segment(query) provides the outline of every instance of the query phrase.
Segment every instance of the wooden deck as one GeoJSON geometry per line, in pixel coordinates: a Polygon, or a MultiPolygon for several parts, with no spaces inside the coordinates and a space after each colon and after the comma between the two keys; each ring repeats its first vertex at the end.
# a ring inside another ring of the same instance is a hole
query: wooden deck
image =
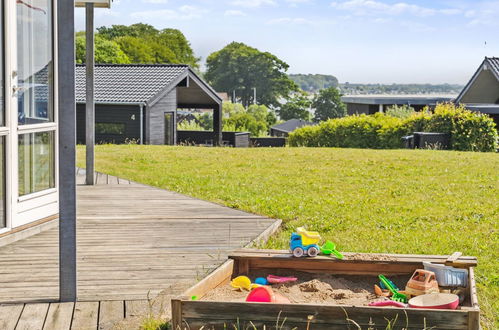
{"type": "MultiPolygon", "coordinates": [[[[77,239],[78,243],[78,292],[79,302],[75,304],[58,304],[58,228],[52,229],[18,242],[0,248],[0,305],[0,329],[69,329],[71,323],[73,329],[93,329],[102,323],[108,323],[135,313],[138,305],[144,306],[148,298],[164,299],[179,293],[188,286],[204,277],[224,261],[229,251],[246,245],[255,239],[274,230],[279,225],[276,221],[160,189],[143,185],[101,174],[96,174],[97,185],[92,187],[79,185],[77,189],[78,201],[77,239]],[[64,323],[62,327],[51,326],[56,321],[64,323]],[[80,326],[79,322],[88,323],[92,327],[80,326]],[[58,318],[70,318],[69,323],[58,318]]],[[[77,182],[82,185],[84,178],[84,171],[78,170],[77,182]]]]}

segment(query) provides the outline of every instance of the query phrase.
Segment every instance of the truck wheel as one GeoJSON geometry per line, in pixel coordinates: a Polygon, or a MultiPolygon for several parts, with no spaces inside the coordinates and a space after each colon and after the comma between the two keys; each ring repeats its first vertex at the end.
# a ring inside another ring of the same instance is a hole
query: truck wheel
{"type": "Polygon", "coordinates": [[[310,247],[307,251],[308,256],[312,257],[316,257],[319,253],[318,249],[315,247],[310,247]]]}
{"type": "Polygon", "coordinates": [[[304,250],[300,247],[296,247],[292,252],[294,257],[300,258],[301,257],[304,255],[304,250]]]}

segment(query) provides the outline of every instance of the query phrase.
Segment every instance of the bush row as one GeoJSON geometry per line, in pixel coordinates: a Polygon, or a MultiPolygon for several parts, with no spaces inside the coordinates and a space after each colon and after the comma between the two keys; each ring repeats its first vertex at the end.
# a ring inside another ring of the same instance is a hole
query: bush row
{"type": "Polygon", "coordinates": [[[289,146],[323,147],[358,148],[385,149],[394,149],[403,147],[402,137],[417,132],[435,132],[451,134],[451,149],[465,151],[480,151],[484,152],[495,151],[497,147],[498,134],[495,123],[489,116],[469,111],[463,107],[452,104],[438,104],[433,113],[428,111],[418,112],[406,118],[399,118],[380,113],[373,115],[358,115],[325,121],[316,126],[302,127],[289,135],[289,146]]]}

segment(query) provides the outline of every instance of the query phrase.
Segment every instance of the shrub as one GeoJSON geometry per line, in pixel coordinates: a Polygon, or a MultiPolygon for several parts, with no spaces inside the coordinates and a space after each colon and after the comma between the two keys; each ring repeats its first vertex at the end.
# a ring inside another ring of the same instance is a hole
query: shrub
{"type": "Polygon", "coordinates": [[[291,146],[311,146],[330,147],[353,148],[372,148],[376,149],[389,148],[397,148],[401,147],[401,137],[407,134],[408,131],[402,125],[402,120],[398,118],[387,116],[380,113],[371,116],[365,115],[360,115],[350,116],[338,119],[334,119],[323,122],[317,126],[301,128],[292,133],[289,138],[289,142],[291,146]]]}
{"type": "Polygon", "coordinates": [[[358,115],[337,119],[332,119],[313,127],[305,127],[297,130],[289,136],[289,146],[326,147],[357,148],[386,149],[402,148],[401,138],[413,132],[437,132],[451,134],[451,148],[455,150],[468,151],[496,151],[498,134],[492,119],[486,115],[475,113],[465,109],[464,107],[451,104],[438,104],[433,115],[426,111],[414,113],[409,117],[404,119],[399,116],[394,116],[378,113],[374,115],[358,115]]]}
{"type": "Polygon", "coordinates": [[[394,106],[389,107],[386,112],[386,115],[393,117],[404,119],[406,119],[410,117],[415,114],[415,109],[407,105],[400,105],[402,106],[396,105],[392,105],[394,106]]]}

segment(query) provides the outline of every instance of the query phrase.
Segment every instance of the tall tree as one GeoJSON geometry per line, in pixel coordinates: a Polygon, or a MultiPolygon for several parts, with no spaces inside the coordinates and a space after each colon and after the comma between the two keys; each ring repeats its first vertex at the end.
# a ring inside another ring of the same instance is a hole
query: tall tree
{"type": "Polygon", "coordinates": [[[129,26],[121,25],[114,25],[110,27],[100,27],[97,29],[100,36],[112,41],[116,41],[125,53],[130,59],[132,63],[162,64],[166,63],[177,64],[186,64],[198,70],[200,58],[195,56],[190,44],[182,32],[176,29],[168,29],[159,30],[150,25],[141,23],[137,23],[129,26]]]}
{"type": "Polygon", "coordinates": [[[333,87],[321,90],[314,100],[312,106],[315,110],[315,114],[314,121],[318,122],[327,120],[331,118],[338,118],[343,117],[347,115],[347,111],[346,106],[341,100],[341,95],[338,89],[333,87]]]}
{"type": "Polygon", "coordinates": [[[297,93],[290,97],[285,104],[283,104],[279,107],[278,112],[280,119],[285,120],[296,119],[300,119],[308,121],[311,119],[310,107],[312,102],[309,99],[305,93],[297,93]]]}
{"type": "Polygon", "coordinates": [[[231,93],[235,93],[236,97],[241,101],[243,105],[248,106],[255,102],[254,97],[254,88],[256,88],[257,100],[259,104],[263,104],[269,106],[277,106],[279,98],[288,96],[290,92],[295,91],[299,88],[285,73],[289,67],[286,63],[270,53],[266,52],[262,52],[255,48],[246,45],[242,43],[233,42],[222,49],[211,54],[207,59],[207,70],[205,77],[212,85],[215,89],[231,93]]]}
{"type": "MultiPolygon", "coordinates": [[[[127,56],[116,42],[103,38],[99,35],[95,35],[95,62],[101,64],[127,64],[131,62],[128,56],[127,56]]],[[[86,39],[84,33],[78,33],[76,37],[76,62],[79,64],[85,63],[86,57],[86,39]]]]}

